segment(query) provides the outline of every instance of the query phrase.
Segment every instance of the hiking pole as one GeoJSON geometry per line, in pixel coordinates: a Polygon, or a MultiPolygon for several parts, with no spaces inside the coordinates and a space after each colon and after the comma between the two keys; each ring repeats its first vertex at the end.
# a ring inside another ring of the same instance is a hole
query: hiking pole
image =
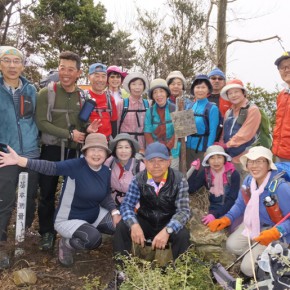
{"type": "MultiPolygon", "coordinates": [[[[235,264],[239,261],[251,250],[256,246],[258,246],[256,245],[260,243],[259,242],[255,242],[253,245],[242,254],[233,262],[228,266],[224,269],[228,270],[229,269],[235,264]]],[[[290,211],[286,216],[282,218],[279,222],[274,225],[275,226],[276,226],[280,224],[290,217],[290,211]]]]}

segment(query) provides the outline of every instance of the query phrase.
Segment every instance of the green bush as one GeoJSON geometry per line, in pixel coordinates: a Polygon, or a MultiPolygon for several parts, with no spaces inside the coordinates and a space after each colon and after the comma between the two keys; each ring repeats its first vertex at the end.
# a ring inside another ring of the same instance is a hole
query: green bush
{"type": "Polygon", "coordinates": [[[193,250],[191,249],[176,260],[174,264],[171,264],[166,267],[159,267],[154,263],[142,260],[140,258],[131,256],[127,257],[121,257],[124,264],[123,271],[125,273],[126,279],[121,285],[120,290],[134,290],[138,289],[147,290],[178,290],[182,289],[187,290],[192,290],[196,289],[200,290],[223,289],[219,286],[214,284],[211,275],[210,268],[201,263],[197,262],[196,256],[193,250]]]}

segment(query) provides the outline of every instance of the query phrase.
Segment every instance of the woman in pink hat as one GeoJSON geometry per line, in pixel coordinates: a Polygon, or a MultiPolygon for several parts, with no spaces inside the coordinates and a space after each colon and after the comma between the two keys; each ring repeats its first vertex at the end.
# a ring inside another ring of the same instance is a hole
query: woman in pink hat
{"type": "Polygon", "coordinates": [[[123,99],[124,95],[126,94],[124,90],[121,89],[121,84],[122,86],[123,81],[127,75],[127,72],[122,71],[118,66],[112,65],[114,66],[109,66],[107,70],[107,81],[108,85],[107,89],[112,96],[114,97],[116,105],[117,105],[119,101],[123,99]]]}

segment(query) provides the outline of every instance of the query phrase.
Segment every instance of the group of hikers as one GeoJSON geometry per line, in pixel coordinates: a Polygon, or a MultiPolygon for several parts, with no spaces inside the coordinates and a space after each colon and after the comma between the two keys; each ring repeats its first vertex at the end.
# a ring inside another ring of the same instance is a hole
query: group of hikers
{"type": "MultiPolygon", "coordinates": [[[[238,256],[246,251],[250,243],[258,242],[257,246],[245,256],[240,269],[246,276],[253,277],[253,271],[250,260],[255,260],[272,241],[279,240],[290,243],[290,221],[286,219],[277,225],[277,221],[268,213],[265,198],[269,196],[275,200],[284,218],[290,211],[290,185],[282,178],[277,179],[277,168],[274,162],[290,162],[290,137],[289,132],[290,112],[290,52],[283,53],[275,62],[282,79],[288,85],[277,97],[276,123],[273,132],[273,145],[267,146],[261,142],[261,124],[263,116],[261,110],[247,99],[247,90],[242,81],[236,79],[226,82],[226,76],[218,67],[206,74],[197,75],[193,80],[189,89],[190,97],[185,97],[187,82],[181,71],[171,71],[166,79],[157,78],[149,82],[146,76],[139,72],[126,73],[114,65],[108,67],[101,63],[92,63],[88,69],[89,90],[81,90],[76,83],[82,73],[80,56],[73,52],[66,51],[59,54],[58,82],[51,82],[37,93],[35,88],[23,75],[25,59],[23,53],[15,47],[1,46],[0,51],[0,138],[0,270],[10,267],[10,257],[6,249],[8,225],[15,205],[17,181],[20,172],[28,172],[26,229],[30,228],[34,219],[37,193],[39,187],[38,212],[40,241],[39,249],[45,251],[52,250],[58,233],[58,259],[63,266],[73,265],[75,250],[90,250],[98,248],[102,242],[102,234],[113,235],[113,255],[129,255],[133,242],[142,246],[151,239],[153,249],[165,249],[170,242],[174,260],[190,247],[190,236],[186,225],[191,215],[189,196],[204,186],[208,189],[209,207],[201,222],[213,232],[229,227],[230,234],[227,240],[227,249],[238,256]],[[183,109],[193,111],[197,133],[186,137],[186,169],[194,168],[193,174],[188,178],[179,171],[181,144],[175,136],[171,113],[177,110],[179,99],[183,100],[183,109]],[[60,176],[64,176],[61,193],[55,210],[55,197],[60,176]]],[[[123,279],[123,272],[119,272],[119,279],[123,279]]],[[[117,259],[115,263],[123,263],[117,259]]]]}

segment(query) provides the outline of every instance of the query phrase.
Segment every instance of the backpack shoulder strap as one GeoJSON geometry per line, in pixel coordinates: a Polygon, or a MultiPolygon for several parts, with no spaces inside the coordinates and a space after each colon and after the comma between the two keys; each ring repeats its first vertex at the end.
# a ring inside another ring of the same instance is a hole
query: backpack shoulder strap
{"type": "Polygon", "coordinates": [[[109,111],[111,118],[112,116],[112,109],[111,96],[109,92],[109,91],[104,92],[106,93],[107,104],[107,108],[109,111]]]}
{"type": "Polygon", "coordinates": [[[120,120],[118,131],[118,133],[120,133],[121,127],[123,122],[125,118],[127,113],[128,113],[129,103],[129,98],[125,98],[124,100],[123,98],[123,107],[121,115],[120,120]]]}
{"type": "Polygon", "coordinates": [[[134,164],[132,169],[132,173],[134,177],[137,173],[141,172],[140,171],[140,168],[141,160],[134,158],[134,164]]]}
{"type": "Polygon", "coordinates": [[[112,157],[112,159],[109,165],[108,166],[110,170],[112,170],[116,162],[114,157],[113,159],[112,157]]]}
{"type": "Polygon", "coordinates": [[[51,122],[52,120],[51,112],[53,111],[55,102],[56,92],[56,83],[54,82],[50,82],[47,86],[48,91],[47,94],[48,105],[47,108],[47,120],[51,122]]]}
{"type": "Polygon", "coordinates": [[[149,107],[149,103],[147,99],[143,99],[143,104],[145,108],[146,112],[147,111],[149,107]]]}
{"type": "Polygon", "coordinates": [[[239,112],[239,115],[237,119],[237,123],[241,125],[245,122],[246,118],[247,118],[248,110],[250,107],[251,106],[254,104],[250,102],[248,102],[245,107],[242,107],[239,112]]]}

